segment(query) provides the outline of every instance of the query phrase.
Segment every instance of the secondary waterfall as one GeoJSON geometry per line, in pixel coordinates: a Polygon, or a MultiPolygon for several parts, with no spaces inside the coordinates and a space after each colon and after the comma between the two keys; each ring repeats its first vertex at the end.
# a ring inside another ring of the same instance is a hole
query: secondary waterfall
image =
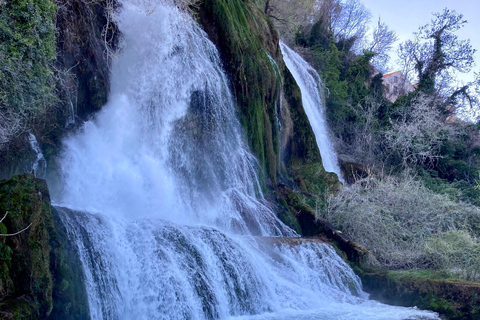
{"type": "Polygon", "coordinates": [[[434,313],[413,309],[392,307],[368,300],[356,276],[328,245],[311,242],[289,245],[254,236],[297,236],[294,232],[279,221],[263,196],[256,176],[257,162],[247,149],[239,123],[235,116],[235,108],[216,49],[196,23],[170,3],[150,1],[125,1],[117,20],[124,37],[120,56],[113,65],[111,94],[108,103],[95,118],[84,125],[81,131],[66,140],[60,162],[64,183],[62,191],[55,201],[70,240],[74,242],[84,269],[91,319],[149,319],[402,319],[437,319],[434,313]]]}
{"type": "Polygon", "coordinates": [[[336,174],[341,182],[344,182],[341,173],[338,163],[338,160],[329,136],[327,123],[326,122],[322,96],[322,83],[319,75],[302,57],[282,42],[280,42],[280,46],[286,66],[292,74],[301,90],[303,106],[315,135],[316,140],[320,151],[324,168],[328,172],[332,172],[336,174]]]}
{"type": "Polygon", "coordinates": [[[47,164],[41,149],[39,145],[35,135],[32,132],[28,133],[28,138],[30,145],[32,149],[35,153],[35,159],[33,162],[32,167],[32,171],[36,177],[43,178],[45,177],[46,170],[47,164]]]}

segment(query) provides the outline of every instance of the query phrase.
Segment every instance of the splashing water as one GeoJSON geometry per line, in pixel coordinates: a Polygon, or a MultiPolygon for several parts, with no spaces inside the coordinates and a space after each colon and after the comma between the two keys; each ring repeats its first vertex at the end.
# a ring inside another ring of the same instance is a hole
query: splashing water
{"type": "Polygon", "coordinates": [[[65,150],[61,162],[65,183],[59,202],[70,207],[125,218],[153,217],[184,223],[202,222],[238,232],[262,235],[294,235],[293,231],[283,225],[263,200],[256,172],[258,164],[246,148],[226,78],[220,67],[218,52],[200,28],[187,16],[180,13],[173,7],[158,3],[152,8],[144,8],[125,2],[118,22],[124,38],[121,56],[113,65],[111,94],[108,103],[93,121],[87,122],[80,133],[65,142],[65,150]]]}
{"type": "Polygon", "coordinates": [[[113,66],[111,94],[107,105],[75,135],[65,141],[65,149],[60,161],[64,182],[63,190],[54,201],[62,207],[55,207],[83,264],[90,314],[92,319],[311,319],[412,319],[418,315],[437,320],[433,313],[412,309],[391,307],[367,300],[358,278],[329,245],[307,242],[294,245],[268,242],[263,236],[297,236],[279,221],[263,197],[256,173],[258,164],[246,147],[226,78],[222,70],[216,49],[196,23],[188,16],[181,13],[171,4],[150,1],[135,4],[125,1],[117,21],[124,37],[121,54],[113,66]]]}
{"type": "Polygon", "coordinates": [[[322,82],[317,72],[298,54],[282,42],[280,42],[280,45],[286,66],[292,74],[301,90],[303,106],[315,135],[318,147],[320,151],[324,168],[328,172],[332,172],[336,174],[341,182],[344,183],[338,163],[338,160],[330,138],[323,108],[323,102],[321,94],[322,90],[322,82]]]}

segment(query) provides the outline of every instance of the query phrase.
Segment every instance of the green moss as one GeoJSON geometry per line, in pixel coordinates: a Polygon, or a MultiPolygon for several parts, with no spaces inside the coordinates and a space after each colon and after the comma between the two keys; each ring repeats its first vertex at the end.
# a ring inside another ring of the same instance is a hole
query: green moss
{"type": "MultiPolygon", "coordinates": [[[[290,109],[291,119],[293,123],[293,135],[287,145],[287,149],[284,156],[292,175],[296,181],[301,191],[316,195],[324,195],[326,191],[333,191],[337,190],[340,184],[336,175],[325,171],[323,167],[322,161],[315,137],[301,102],[301,93],[293,77],[289,71],[285,69],[284,74],[284,87],[286,99],[290,109]]],[[[312,202],[318,199],[311,199],[312,202]]]]}
{"type": "Polygon", "coordinates": [[[435,297],[431,297],[426,301],[426,305],[432,310],[440,313],[444,315],[450,319],[467,319],[467,317],[461,311],[457,310],[453,304],[445,299],[435,297]]]}
{"type": "MultiPolygon", "coordinates": [[[[20,175],[8,180],[0,181],[0,213],[2,217],[8,212],[0,229],[4,232],[13,233],[21,230],[31,224],[28,229],[16,236],[0,237],[0,302],[0,311],[6,314],[11,314],[14,319],[30,319],[46,318],[50,315],[50,319],[88,319],[88,310],[85,289],[82,281],[83,277],[80,263],[74,254],[65,252],[62,240],[68,242],[64,230],[60,239],[57,233],[57,229],[51,211],[49,194],[45,181],[36,178],[32,175],[20,175]]],[[[61,225],[57,220],[57,225],[61,225]]]]}
{"type": "Polygon", "coordinates": [[[52,208],[52,212],[56,227],[56,236],[51,238],[50,242],[53,249],[51,253],[51,267],[53,278],[53,296],[54,304],[52,312],[48,318],[54,320],[58,319],[67,320],[74,320],[89,319],[89,311],[85,286],[83,282],[84,276],[82,265],[74,245],[69,240],[64,227],[60,219],[57,209],[52,208]]]}
{"type": "Polygon", "coordinates": [[[219,49],[232,83],[237,104],[239,108],[240,120],[245,130],[249,145],[260,162],[264,173],[264,178],[268,178],[272,184],[275,184],[279,170],[279,157],[278,126],[275,116],[275,107],[279,102],[281,86],[281,80],[278,76],[278,69],[270,60],[269,55],[274,58],[279,56],[278,41],[278,36],[271,22],[258,8],[255,4],[249,1],[235,0],[205,0],[200,9],[199,15],[201,23],[219,49]]]}
{"type": "Polygon", "coordinates": [[[0,302],[0,311],[2,315],[6,319],[19,320],[35,320],[39,319],[39,314],[35,307],[35,303],[27,297],[23,297],[22,299],[8,299],[0,302]]]}
{"type": "Polygon", "coordinates": [[[457,275],[450,273],[446,271],[428,270],[399,270],[397,271],[388,271],[388,275],[391,279],[396,280],[406,279],[407,280],[435,280],[460,279],[457,275]]]}
{"type": "MultiPolygon", "coordinates": [[[[227,72],[231,81],[241,123],[245,131],[249,146],[261,164],[260,181],[264,190],[274,190],[279,179],[296,184],[298,189],[311,195],[338,188],[338,180],[336,176],[325,172],[314,134],[302,105],[300,90],[293,77],[284,65],[278,43],[278,36],[270,19],[250,0],[204,0],[199,9],[199,19],[203,27],[219,50],[227,72]],[[290,134],[280,132],[280,121],[292,126],[290,134]]],[[[278,215],[284,222],[295,230],[300,230],[296,215],[291,211],[291,206],[278,209],[278,215]]],[[[310,202],[316,202],[310,197],[310,202]]],[[[285,204],[280,200],[280,206],[285,204]]]]}
{"type": "Polygon", "coordinates": [[[54,105],[55,99],[55,86],[50,65],[56,56],[55,44],[55,24],[56,6],[54,1],[48,0],[13,0],[0,3],[0,55],[1,59],[0,70],[0,109],[6,113],[9,108],[19,117],[25,117],[29,120],[43,114],[50,107],[54,105]]]}
{"type": "Polygon", "coordinates": [[[365,291],[371,294],[371,298],[386,303],[410,307],[416,306],[421,309],[426,309],[438,312],[447,319],[464,320],[471,320],[478,319],[480,315],[479,309],[480,301],[479,297],[480,289],[480,284],[455,279],[455,277],[448,273],[428,270],[392,271],[385,271],[373,269],[365,265],[358,264],[354,269],[361,278],[365,291]]]}
{"type": "Polygon", "coordinates": [[[31,227],[19,235],[5,238],[5,245],[10,247],[12,252],[10,261],[6,261],[10,272],[1,281],[14,283],[6,292],[6,296],[15,295],[16,292],[30,292],[40,313],[45,315],[50,313],[53,307],[52,294],[52,279],[49,267],[49,260],[50,248],[48,244],[49,238],[49,230],[54,229],[49,206],[44,206],[44,202],[49,203],[48,191],[45,182],[41,183],[32,176],[16,176],[9,180],[0,182],[0,213],[2,217],[7,211],[8,214],[4,221],[7,231],[12,233],[22,230],[31,224],[31,227]]]}
{"type": "Polygon", "coordinates": [[[299,235],[303,235],[303,233],[300,225],[295,215],[292,211],[288,204],[282,196],[277,192],[275,192],[277,199],[276,199],[279,204],[280,207],[278,211],[278,218],[286,225],[297,232],[299,235]]]}

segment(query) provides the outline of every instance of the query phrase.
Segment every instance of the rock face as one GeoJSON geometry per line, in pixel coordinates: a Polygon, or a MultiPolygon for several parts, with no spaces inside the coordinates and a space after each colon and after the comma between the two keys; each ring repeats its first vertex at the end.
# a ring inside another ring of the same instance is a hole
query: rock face
{"type": "Polygon", "coordinates": [[[226,70],[230,78],[241,121],[246,133],[249,145],[261,163],[268,186],[275,188],[279,180],[294,180],[298,179],[310,182],[303,185],[309,190],[315,185],[330,186],[335,184],[335,179],[323,170],[320,154],[312,131],[302,105],[300,90],[292,76],[286,68],[280,51],[278,34],[271,21],[253,2],[237,0],[230,1],[206,0],[200,5],[199,12],[200,23],[220,52],[226,70]],[[303,169],[313,165],[320,178],[313,183],[312,176],[303,169]]]}
{"type": "Polygon", "coordinates": [[[81,281],[81,271],[74,264],[75,260],[68,259],[58,235],[51,209],[49,193],[45,181],[36,178],[32,175],[21,175],[0,182],[0,215],[4,218],[0,224],[0,281],[0,318],[13,319],[76,319],[86,319],[88,312],[85,299],[86,295],[84,287],[81,281]]]}
{"type": "MultiPolygon", "coordinates": [[[[250,147],[260,163],[263,175],[262,184],[267,194],[271,192],[272,200],[278,204],[278,215],[282,221],[301,234],[311,234],[316,225],[299,224],[293,207],[289,205],[282,188],[286,184],[289,189],[303,192],[307,194],[318,194],[327,190],[337,190],[339,182],[335,174],[327,173],[324,169],[313,131],[303,108],[300,90],[293,77],[285,66],[279,46],[278,34],[270,19],[251,1],[234,0],[230,1],[214,0],[204,0],[199,7],[199,21],[219,50],[224,66],[229,76],[242,123],[250,147]]],[[[314,216],[307,220],[313,223],[314,216]]]]}
{"type": "MultiPolygon", "coordinates": [[[[94,112],[98,111],[106,103],[109,86],[109,67],[112,53],[116,47],[119,37],[116,25],[112,19],[113,10],[117,7],[117,0],[71,0],[61,1],[47,0],[52,5],[57,2],[55,20],[56,38],[51,38],[53,45],[56,41],[56,51],[57,57],[48,73],[54,74],[55,82],[52,89],[56,92],[56,103],[41,117],[29,125],[28,131],[35,134],[45,157],[50,167],[61,146],[61,140],[64,135],[75,123],[75,118],[86,119],[94,112]]],[[[35,156],[28,141],[29,132],[24,132],[13,139],[5,146],[0,154],[0,179],[6,179],[15,174],[31,173],[35,156]]],[[[41,48],[33,48],[34,54],[41,54],[41,48]]]]}
{"type": "Polygon", "coordinates": [[[65,109],[73,108],[75,115],[83,119],[87,118],[91,113],[100,110],[106,102],[109,88],[109,68],[113,53],[117,45],[119,33],[113,18],[113,14],[118,5],[116,0],[98,0],[94,1],[76,0],[70,0],[65,2],[58,8],[57,17],[57,28],[58,32],[57,41],[57,63],[61,69],[70,71],[61,74],[63,102],[65,109]]]}

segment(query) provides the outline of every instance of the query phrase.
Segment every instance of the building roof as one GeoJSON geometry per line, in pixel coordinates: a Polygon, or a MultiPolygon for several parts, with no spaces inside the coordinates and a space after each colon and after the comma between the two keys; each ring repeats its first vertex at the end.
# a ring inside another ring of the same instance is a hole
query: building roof
{"type": "Polygon", "coordinates": [[[397,73],[401,71],[394,71],[396,72],[392,72],[384,75],[383,78],[385,78],[397,73]]]}

